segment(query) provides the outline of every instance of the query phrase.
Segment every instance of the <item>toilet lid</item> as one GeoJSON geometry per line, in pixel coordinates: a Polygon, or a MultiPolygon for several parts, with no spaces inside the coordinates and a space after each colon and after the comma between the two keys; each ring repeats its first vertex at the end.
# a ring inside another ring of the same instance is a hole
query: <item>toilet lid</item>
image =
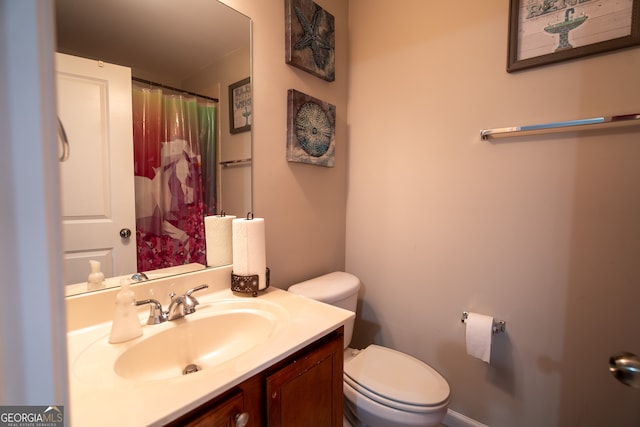
{"type": "Polygon", "coordinates": [[[441,375],[428,365],[419,360],[401,352],[391,349],[375,345],[371,345],[345,363],[344,369],[345,379],[350,385],[369,397],[380,402],[388,405],[404,407],[407,405],[425,408],[442,405],[449,399],[450,391],[449,385],[441,375]],[[394,401],[399,405],[393,405],[394,401]]]}

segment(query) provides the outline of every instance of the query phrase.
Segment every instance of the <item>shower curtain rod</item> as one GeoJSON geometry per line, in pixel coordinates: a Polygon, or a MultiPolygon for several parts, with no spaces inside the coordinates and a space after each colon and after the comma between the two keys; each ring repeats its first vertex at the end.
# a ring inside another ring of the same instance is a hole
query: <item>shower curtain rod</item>
{"type": "Polygon", "coordinates": [[[210,97],[192,92],[182,89],[176,88],[163,84],[140,78],[132,76],[132,80],[136,81],[140,83],[151,85],[167,89],[178,92],[183,93],[201,98],[216,102],[219,102],[219,99],[210,97]]]}

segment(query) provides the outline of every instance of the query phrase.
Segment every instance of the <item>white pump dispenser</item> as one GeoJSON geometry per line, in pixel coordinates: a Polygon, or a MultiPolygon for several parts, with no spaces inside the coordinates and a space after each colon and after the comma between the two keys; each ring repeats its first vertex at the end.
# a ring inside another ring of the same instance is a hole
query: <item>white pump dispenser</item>
{"type": "Polygon", "coordinates": [[[137,312],[135,302],[135,294],[130,288],[130,280],[125,278],[121,280],[121,291],[116,295],[114,317],[111,331],[109,337],[109,342],[113,344],[127,341],[142,335],[142,327],[137,312]]]}
{"type": "Polygon", "coordinates": [[[104,282],[104,274],[100,270],[101,265],[99,261],[91,260],[88,262],[90,263],[91,273],[88,275],[87,290],[91,291],[92,290],[96,290],[101,289],[105,287],[104,282]]]}

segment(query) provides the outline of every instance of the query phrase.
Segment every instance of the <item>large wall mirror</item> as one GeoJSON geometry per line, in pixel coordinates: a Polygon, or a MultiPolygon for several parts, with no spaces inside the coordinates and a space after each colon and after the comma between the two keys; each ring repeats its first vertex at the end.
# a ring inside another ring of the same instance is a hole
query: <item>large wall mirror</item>
{"type": "MultiPolygon", "coordinates": [[[[61,92],[70,92],[87,103],[81,110],[103,112],[108,109],[134,110],[125,129],[132,134],[119,139],[118,132],[104,125],[96,125],[98,137],[84,136],[67,131],[70,147],[69,161],[61,163],[63,210],[63,238],[65,246],[65,283],[68,295],[92,290],[86,282],[91,269],[89,259],[100,261],[107,286],[119,284],[108,278],[128,276],[144,272],[150,280],[163,274],[176,274],[206,267],[206,259],[200,254],[171,266],[140,263],[140,250],[154,250],[154,241],[140,248],[140,223],[153,223],[175,238],[183,232],[163,218],[159,221],[151,219],[155,209],[142,206],[138,195],[145,190],[156,196],[152,173],[145,177],[138,157],[137,114],[137,91],[162,95],[159,105],[163,112],[176,99],[183,99],[189,105],[195,98],[195,116],[213,123],[207,130],[211,143],[205,148],[202,127],[197,130],[202,151],[200,180],[203,193],[203,216],[222,213],[242,217],[251,211],[251,86],[245,83],[251,81],[251,19],[217,0],[56,0],[57,51],[62,54],[56,57],[58,104],[58,113],[64,126],[75,115],[61,106],[61,92]],[[80,237],[87,240],[89,235],[114,234],[113,228],[108,233],[96,230],[101,224],[109,222],[113,207],[111,203],[117,199],[128,200],[127,205],[136,211],[134,223],[116,224],[117,238],[129,252],[128,263],[120,264],[114,260],[111,246],[93,241],[93,249],[74,250],[67,247],[70,241],[80,237]],[[79,85],[89,87],[87,94],[73,88],[69,82],[79,80],[74,73],[61,73],[60,57],[70,58],[72,66],[78,65],[73,61],[87,61],[94,67],[130,70],[130,92],[123,103],[110,97],[117,86],[103,84],[103,78],[87,77],[79,85]],[[124,141],[134,146],[125,159],[118,158],[116,152],[108,151],[105,145],[125,145],[124,141]],[[133,185],[107,181],[104,174],[114,177],[133,174],[133,185]],[[89,213],[76,213],[74,205],[91,208],[89,213]],[[65,228],[71,223],[81,227],[70,233],[65,228]],[[234,124],[233,111],[245,122],[234,124]],[[213,105],[212,114],[200,107],[204,105],[213,105]],[[125,172],[107,169],[118,164],[125,172]],[[150,212],[147,219],[140,220],[145,209],[150,212]],[[86,190],[90,185],[98,186],[100,191],[86,190]],[[68,169],[77,169],[74,176],[68,169]],[[111,139],[104,144],[101,138],[111,139]],[[96,201],[89,199],[97,194],[96,201]]],[[[191,163],[184,161],[186,149],[166,137],[156,151],[163,160],[168,153],[179,159],[158,187],[182,188],[179,199],[190,199],[195,175],[190,175],[191,163]]],[[[170,170],[163,162],[161,167],[153,166],[147,170],[170,170]]],[[[91,120],[83,119],[80,127],[91,127],[91,120]]],[[[140,102],[147,115],[148,103],[146,98],[140,102]]],[[[108,124],[116,120],[106,115],[108,124]]],[[[189,145],[183,140],[180,136],[179,143],[189,145]]]]}

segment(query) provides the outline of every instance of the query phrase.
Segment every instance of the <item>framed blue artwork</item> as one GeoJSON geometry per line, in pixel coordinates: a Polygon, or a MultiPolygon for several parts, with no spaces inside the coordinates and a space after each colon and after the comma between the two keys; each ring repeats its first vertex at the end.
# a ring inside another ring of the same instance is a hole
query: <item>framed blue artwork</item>
{"type": "Polygon", "coordinates": [[[335,160],[335,137],[336,107],[332,105],[290,88],[288,92],[288,121],[287,144],[287,160],[291,162],[297,162],[329,167],[333,167],[335,160]]]}

